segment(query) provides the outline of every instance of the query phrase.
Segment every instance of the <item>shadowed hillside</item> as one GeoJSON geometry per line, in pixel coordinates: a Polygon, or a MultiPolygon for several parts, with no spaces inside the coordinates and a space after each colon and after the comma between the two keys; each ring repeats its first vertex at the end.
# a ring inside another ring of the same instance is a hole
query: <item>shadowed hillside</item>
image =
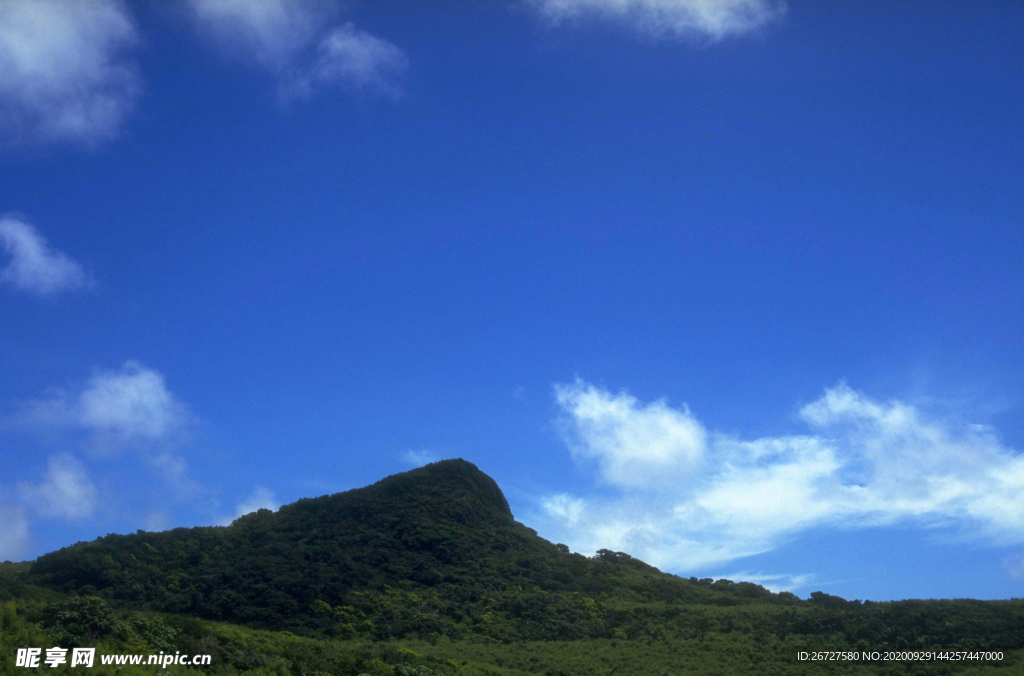
{"type": "Polygon", "coordinates": [[[638,639],[664,641],[686,638],[702,644],[706,636],[738,634],[758,644],[802,645],[810,641],[836,646],[963,649],[1020,648],[1024,637],[1024,605],[1020,602],[940,601],[852,602],[816,591],[808,602],[788,593],[774,594],[755,584],[673,577],[623,553],[603,550],[591,559],[549,542],[515,520],[498,485],[469,462],[454,459],[393,476],[365,488],[296,502],[275,513],[265,509],[239,518],[232,525],[109,536],[41,556],[24,577],[25,583],[72,595],[98,596],[121,608],[176,613],[305,635],[349,639],[416,638],[435,642],[441,637],[505,642],[638,639]]]}
{"type": "MultiPolygon", "coordinates": [[[[452,459],[393,476],[368,487],[288,504],[275,513],[265,509],[239,518],[230,527],[207,527],[104,537],[44,555],[33,564],[29,579],[38,584],[71,593],[97,594],[123,605],[243,622],[271,628],[325,628],[323,604],[369,612],[370,599],[391,590],[415,591],[435,604],[427,610],[442,634],[461,633],[457,627],[480,598],[495,594],[520,599],[509,609],[521,624],[541,619],[541,609],[570,611],[575,599],[612,596],[621,601],[706,602],[729,605],[755,599],[771,603],[796,601],[792,595],[777,596],[754,584],[702,583],[667,575],[624,554],[605,551],[592,560],[540,538],[535,532],[514,520],[498,484],[467,461],[452,459]]],[[[566,634],[565,622],[558,629],[534,627],[530,634],[566,634]]],[[[581,610],[578,624],[592,625],[590,613],[581,610]]]]}

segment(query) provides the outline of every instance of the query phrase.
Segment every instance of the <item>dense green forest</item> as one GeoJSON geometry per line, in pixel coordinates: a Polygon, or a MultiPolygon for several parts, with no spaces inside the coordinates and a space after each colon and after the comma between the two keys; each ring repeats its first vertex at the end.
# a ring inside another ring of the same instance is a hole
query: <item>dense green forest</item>
{"type": "MultiPolygon", "coordinates": [[[[675,577],[622,553],[603,550],[591,559],[549,542],[515,521],[497,484],[469,462],[445,461],[385,479],[371,486],[246,515],[230,526],[108,536],[46,554],[31,564],[0,564],[4,669],[12,669],[16,647],[95,645],[112,652],[179,651],[213,655],[205,673],[395,674],[399,676],[442,674],[770,674],[837,673],[865,674],[1024,673],[1024,601],[929,600],[879,603],[851,601],[817,592],[807,600],[745,582],[675,577]],[[983,662],[842,661],[823,664],[798,661],[798,652],[813,650],[918,650],[1003,651],[1003,660],[983,662]]],[[[199,673],[198,669],[171,666],[170,673],[199,673]]],[[[138,673],[156,673],[156,667],[138,667],[138,673]]]]}

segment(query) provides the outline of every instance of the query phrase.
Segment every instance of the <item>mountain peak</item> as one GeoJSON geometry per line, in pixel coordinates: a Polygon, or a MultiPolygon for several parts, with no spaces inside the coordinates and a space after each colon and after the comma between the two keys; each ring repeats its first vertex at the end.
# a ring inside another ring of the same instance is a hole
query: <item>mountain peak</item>
{"type": "Polygon", "coordinates": [[[410,491],[429,494],[454,501],[462,507],[478,511],[478,517],[486,515],[495,518],[512,520],[513,516],[505,496],[495,481],[472,463],[460,458],[435,462],[416,469],[388,477],[373,486],[385,485],[388,490],[410,491]]]}
{"type": "Polygon", "coordinates": [[[429,521],[441,524],[450,521],[465,525],[477,526],[495,522],[512,523],[513,516],[507,501],[497,483],[474,464],[460,458],[439,461],[408,471],[389,476],[369,486],[319,498],[305,499],[281,508],[282,512],[309,505],[318,505],[323,502],[348,505],[365,515],[402,513],[415,522],[429,521]]]}
{"type": "MultiPolygon", "coordinates": [[[[459,636],[500,599],[508,606],[503,612],[527,635],[543,638],[565,637],[543,618],[574,616],[582,623],[572,631],[608,632],[595,619],[593,601],[579,596],[615,593],[634,600],[691,601],[720,593],[660,572],[623,554],[602,551],[594,560],[572,554],[514,520],[506,499],[495,481],[470,462],[454,458],[393,475],[367,487],[298,501],[273,512],[264,509],[239,518],[229,527],[205,527],[129,535],[112,535],[43,555],[33,564],[29,576],[35,584],[83,595],[97,594],[119,605],[281,628],[299,628],[312,631],[343,625],[345,632],[369,632],[382,637],[426,630],[459,636]],[[370,619],[347,625],[349,616],[370,619]],[[391,608],[399,596],[407,606],[391,608]]],[[[772,597],[764,588],[742,583],[725,595],[736,601],[772,597]]]]}

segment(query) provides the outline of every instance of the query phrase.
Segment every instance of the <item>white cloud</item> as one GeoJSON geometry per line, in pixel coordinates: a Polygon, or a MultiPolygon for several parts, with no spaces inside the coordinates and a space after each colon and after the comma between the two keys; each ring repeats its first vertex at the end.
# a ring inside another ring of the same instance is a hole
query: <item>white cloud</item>
{"type": "Polygon", "coordinates": [[[709,434],[685,407],[672,409],[663,400],[645,405],[626,393],[615,394],[577,380],[574,384],[554,386],[573,456],[581,464],[597,459],[600,483],[613,486],[613,493],[583,498],[560,494],[539,499],[542,531],[584,553],[601,548],[621,549],[661,567],[681,571],[766,552],[811,527],[860,528],[898,523],[947,526],[1003,544],[1024,542],[1024,457],[1001,444],[990,427],[929,421],[914,407],[900,401],[881,403],[840,384],[800,410],[814,434],[742,440],[725,434],[709,434]]]}
{"type": "Polygon", "coordinates": [[[186,501],[194,504],[200,500],[207,501],[213,498],[212,491],[197,480],[188,475],[188,463],[184,457],[171,450],[162,450],[155,452],[150,451],[144,455],[147,463],[159,476],[177,501],[186,501]]]}
{"type": "Polygon", "coordinates": [[[8,214],[0,218],[0,247],[9,257],[9,261],[0,270],[0,281],[9,284],[22,291],[42,296],[52,295],[62,291],[89,287],[93,281],[81,265],[62,252],[54,250],[33,226],[18,216],[8,214]]]}
{"type": "Polygon", "coordinates": [[[229,525],[237,518],[256,511],[260,509],[268,509],[275,512],[280,506],[280,502],[277,500],[273,491],[262,487],[256,487],[248,497],[237,505],[236,509],[236,513],[234,517],[225,517],[219,520],[218,525],[225,526],[229,525]]]}
{"type": "Polygon", "coordinates": [[[706,433],[685,407],[674,410],[662,400],[643,406],[633,397],[625,393],[614,395],[579,380],[570,385],[555,386],[556,401],[569,414],[563,427],[572,452],[578,460],[597,460],[604,481],[620,487],[637,488],[653,484],[683,480],[699,465],[705,451],[706,433]]]}
{"type": "Polygon", "coordinates": [[[358,29],[350,22],[329,27],[339,8],[336,3],[319,0],[265,0],[257,3],[247,0],[188,0],[199,30],[236,57],[251,61],[276,75],[282,95],[307,97],[318,87],[334,85],[373,89],[391,95],[398,94],[397,78],[407,67],[407,58],[400,48],[385,40],[358,29]]]}
{"type": "Polygon", "coordinates": [[[240,516],[263,509],[268,509],[275,512],[280,506],[272,490],[261,487],[256,487],[252,493],[242,502],[237,505],[237,515],[240,516]]]}
{"type": "Polygon", "coordinates": [[[1024,552],[1020,552],[1005,558],[1002,563],[1004,567],[1009,573],[1012,579],[1024,580],[1024,552]]]}
{"type": "Polygon", "coordinates": [[[321,41],[318,47],[316,59],[307,71],[298,75],[292,85],[292,90],[296,95],[308,96],[316,86],[336,83],[359,88],[373,89],[392,96],[397,96],[400,91],[397,85],[398,76],[407,68],[408,60],[402,50],[390,42],[358,29],[350,22],[332,29],[321,41]]]}
{"type": "Polygon", "coordinates": [[[585,500],[578,498],[574,498],[566,494],[557,494],[543,499],[542,507],[546,513],[564,520],[567,525],[574,526],[580,519],[584,511],[586,504],[585,500]]]}
{"type": "Polygon", "coordinates": [[[96,374],[79,397],[78,406],[80,421],[83,426],[126,443],[137,439],[152,440],[164,439],[180,430],[188,417],[185,408],[167,388],[162,374],[133,361],[128,361],[117,371],[107,371],[96,374]]]}
{"type": "Polygon", "coordinates": [[[29,543],[29,523],[24,508],[18,505],[0,504],[0,561],[17,560],[27,551],[29,543]]]}
{"type": "Polygon", "coordinates": [[[58,0],[1,0],[0,5],[0,124],[5,136],[47,141],[72,141],[92,144],[115,136],[127,115],[131,112],[140,90],[140,81],[135,63],[126,55],[139,41],[136,25],[121,0],[93,0],[87,3],[58,0]]]}
{"type": "MultiPolygon", "coordinates": [[[[215,505],[211,491],[188,475],[188,464],[181,454],[182,444],[187,443],[195,421],[188,409],[167,387],[162,374],[137,362],[127,361],[119,369],[95,371],[90,379],[76,387],[55,391],[46,398],[25,403],[12,415],[0,419],[0,430],[11,429],[36,437],[46,446],[69,448],[86,448],[105,459],[106,479],[101,485],[129,482],[124,495],[107,495],[98,491],[82,463],[66,453],[50,457],[45,478],[41,482],[23,481],[16,486],[24,514],[33,518],[83,518],[92,515],[100,505],[116,506],[134,503],[133,507],[142,518],[147,530],[162,530],[168,522],[166,510],[168,504],[187,504],[210,515],[215,505]],[[122,453],[130,454],[113,463],[113,457],[122,453]]],[[[89,469],[102,469],[98,462],[89,469]]]]}
{"type": "Polygon", "coordinates": [[[167,388],[162,374],[135,361],[126,361],[119,370],[109,370],[96,372],[84,388],[78,394],[61,391],[48,399],[31,402],[16,418],[16,422],[26,425],[50,428],[71,428],[91,432],[96,446],[101,449],[112,450],[139,444],[175,441],[182,434],[190,419],[189,411],[167,388]]]}
{"type": "Polygon", "coordinates": [[[527,0],[525,1],[550,22],[556,25],[585,18],[594,18],[621,22],[642,33],[656,37],[718,41],[728,37],[751,33],[780,18],[787,11],[784,0],[527,0]]]}
{"type": "Polygon", "coordinates": [[[46,479],[40,484],[19,483],[18,490],[21,498],[38,515],[45,518],[77,519],[91,516],[97,506],[97,492],[82,463],[67,453],[49,458],[46,479]]]}
{"type": "Polygon", "coordinates": [[[222,48],[230,51],[240,57],[253,60],[266,67],[276,70],[284,69],[315,39],[335,13],[336,3],[317,0],[263,0],[256,2],[249,0],[188,0],[199,29],[222,48]]]}
{"type": "Polygon", "coordinates": [[[148,532],[160,532],[168,529],[170,524],[170,519],[167,513],[161,510],[155,510],[145,515],[144,522],[144,530],[148,532]]]}
{"type": "Polygon", "coordinates": [[[423,448],[421,449],[412,449],[408,450],[402,454],[402,460],[408,464],[417,467],[423,466],[441,460],[440,456],[430,449],[423,448]]]}
{"type": "Polygon", "coordinates": [[[715,577],[719,579],[725,579],[749,582],[760,585],[775,593],[786,591],[791,592],[809,587],[815,583],[815,576],[811,574],[770,574],[748,571],[743,571],[715,577]]]}
{"type": "Polygon", "coordinates": [[[767,462],[722,465],[688,503],[675,507],[678,515],[689,518],[695,509],[705,519],[723,532],[728,532],[748,542],[757,542],[759,549],[768,547],[766,541],[813,524],[838,509],[831,501],[831,477],[840,466],[832,451],[814,439],[798,437],[786,440],[785,448],[767,462]]]}

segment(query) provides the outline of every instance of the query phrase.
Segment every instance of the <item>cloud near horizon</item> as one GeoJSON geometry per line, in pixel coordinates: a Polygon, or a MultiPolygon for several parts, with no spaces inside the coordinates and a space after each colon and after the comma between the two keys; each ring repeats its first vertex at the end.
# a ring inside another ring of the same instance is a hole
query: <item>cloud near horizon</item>
{"type": "Polygon", "coordinates": [[[38,515],[44,518],[60,518],[70,520],[84,518],[92,515],[97,505],[97,491],[89,477],[83,464],[68,453],[49,457],[45,482],[38,484],[18,483],[18,490],[24,502],[38,515]]]}
{"type": "Polygon", "coordinates": [[[410,449],[406,451],[401,455],[401,459],[406,463],[414,467],[419,467],[439,461],[443,458],[430,448],[420,448],[418,449],[410,449]]]}
{"type": "Polygon", "coordinates": [[[732,573],[712,577],[719,579],[739,580],[761,585],[773,593],[785,592],[793,592],[818,584],[813,574],[799,574],[795,575],[783,574],[769,574],[753,571],[739,571],[732,573]]]}
{"type": "Polygon", "coordinates": [[[217,525],[224,526],[230,525],[238,518],[247,514],[263,509],[268,509],[272,511],[276,511],[281,507],[281,503],[276,497],[275,493],[269,489],[257,486],[248,497],[236,505],[236,512],[234,516],[225,516],[218,520],[217,525]]]}
{"type": "Polygon", "coordinates": [[[399,95],[398,79],[409,63],[403,51],[391,42],[358,29],[350,22],[332,25],[339,8],[339,4],[322,0],[267,0],[263,2],[251,2],[247,0],[188,0],[194,22],[200,32],[224,51],[241,60],[252,62],[277,77],[279,92],[283,98],[308,98],[319,88],[335,85],[374,91],[392,96],[399,95]]]}
{"type": "Polygon", "coordinates": [[[927,419],[914,407],[899,401],[880,403],[841,383],[799,411],[811,434],[745,440],[707,430],[684,406],[675,408],[662,401],[644,404],[624,391],[616,394],[579,380],[554,387],[564,437],[577,463],[596,470],[598,484],[612,487],[612,495],[547,495],[539,500],[542,530],[583,553],[608,548],[625,551],[660,567],[679,573],[768,551],[812,527],[866,528],[896,524],[943,526],[998,544],[1024,543],[1024,457],[1001,444],[990,428],[972,425],[963,426],[927,419]]]}
{"type": "Polygon", "coordinates": [[[30,540],[29,523],[25,508],[20,505],[0,502],[0,561],[15,560],[24,555],[28,548],[30,540]]]}
{"type": "Polygon", "coordinates": [[[91,145],[116,136],[124,120],[133,109],[141,89],[141,81],[136,64],[128,54],[140,42],[137,28],[124,3],[119,0],[93,0],[89,2],[63,2],[59,0],[1,0],[0,5],[0,125],[5,142],[23,137],[30,141],[68,141],[91,145]]]}
{"type": "MultiPolygon", "coordinates": [[[[149,530],[167,521],[167,494],[177,501],[209,500],[211,491],[188,475],[188,464],[180,452],[196,421],[190,410],[167,386],[163,374],[136,361],[126,361],[118,369],[97,369],[87,381],[76,387],[52,391],[48,397],[23,402],[13,414],[0,418],[0,429],[19,430],[57,447],[88,449],[93,469],[101,466],[96,462],[116,459],[129,461],[137,486],[152,480],[165,488],[156,508],[142,519],[149,530]]],[[[91,479],[85,463],[65,451],[49,456],[45,478],[38,483],[18,482],[8,508],[0,505],[0,517],[6,512],[18,521],[7,528],[0,528],[0,551],[20,552],[25,549],[32,520],[57,518],[71,520],[92,517],[104,498],[91,479]]]]}
{"type": "Polygon", "coordinates": [[[0,281],[21,291],[40,296],[52,296],[60,292],[88,288],[93,285],[93,279],[80,264],[62,252],[52,249],[46,240],[33,226],[20,216],[8,214],[0,217],[0,250],[9,256],[9,261],[0,268],[0,281]]]}
{"type": "Polygon", "coordinates": [[[716,42],[726,38],[752,33],[777,20],[786,13],[786,3],[781,0],[524,0],[552,25],[560,25],[590,18],[621,23],[640,33],[657,38],[683,39],[716,42]]]}

